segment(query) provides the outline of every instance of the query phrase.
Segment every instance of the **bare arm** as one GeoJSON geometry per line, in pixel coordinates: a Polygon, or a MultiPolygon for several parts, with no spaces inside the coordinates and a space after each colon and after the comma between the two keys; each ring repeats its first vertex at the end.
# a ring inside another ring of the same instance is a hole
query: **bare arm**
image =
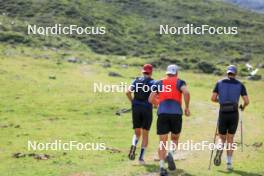
{"type": "Polygon", "coordinates": [[[132,92],[130,88],[126,91],[126,95],[130,102],[132,102],[133,98],[132,96],[132,92]]]}
{"type": "Polygon", "coordinates": [[[211,100],[213,102],[218,103],[218,95],[215,91],[212,95],[211,100]]]}
{"type": "Polygon", "coordinates": [[[182,86],[181,89],[182,92],[184,97],[185,107],[185,114],[186,116],[190,116],[189,104],[190,102],[190,94],[186,86],[182,86]]]}
{"type": "Polygon", "coordinates": [[[242,109],[240,110],[244,110],[246,107],[247,106],[249,105],[249,97],[247,96],[242,96],[243,102],[244,102],[242,106],[242,109]]]}
{"type": "Polygon", "coordinates": [[[151,92],[151,93],[148,100],[150,102],[148,103],[155,104],[155,97],[157,96],[157,92],[151,92]]]}

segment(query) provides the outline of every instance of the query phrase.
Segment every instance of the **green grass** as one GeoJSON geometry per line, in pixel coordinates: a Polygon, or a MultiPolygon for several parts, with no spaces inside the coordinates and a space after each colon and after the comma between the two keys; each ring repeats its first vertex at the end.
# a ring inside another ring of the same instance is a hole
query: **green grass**
{"type": "MultiPolygon", "coordinates": [[[[254,65],[263,63],[263,15],[249,12],[221,2],[199,0],[195,1],[187,0],[170,0],[166,1],[152,0],[115,0],[111,1],[101,0],[78,1],[60,0],[55,1],[11,0],[0,1],[0,132],[0,176],[41,175],[48,176],[107,175],[125,175],[129,176],[144,175],[156,175],[158,170],[158,162],[152,161],[157,155],[158,138],[156,134],[156,115],[150,133],[150,142],[146,155],[147,166],[140,166],[135,162],[128,161],[127,155],[133,133],[131,121],[131,114],[125,114],[120,117],[114,114],[118,109],[131,107],[124,94],[120,93],[93,93],[93,82],[100,82],[107,84],[118,84],[122,81],[130,83],[132,78],[140,74],[140,66],[147,62],[156,64],[154,78],[159,79],[164,76],[163,67],[169,63],[176,63],[185,68],[179,76],[187,81],[192,97],[191,108],[192,116],[184,119],[181,141],[191,140],[196,141],[212,141],[217,117],[217,105],[210,102],[210,96],[215,83],[220,77],[191,72],[196,69],[197,62],[207,61],[223,71],[224,67],[233,62],[243,68],[244,63],[248,61],[254,65]],[[51,155],[51,159],[38,161],[31,157],[13,159],[12,154],[17,152],[30,153],[27,149],[27,140],[43,142],[52,142],[57,139],[66,142],[73,140],[84,143],[89,142],[105,142],[106,146],[120,149],[121,153],[113,153],[109,150],[103,151],[66,151],[66,155],[61,151],[34,151],[39,154],[43,153],[51,155]],[[161,36],[157,35],[159,24],[184,25],[188,23],[227,26],[238,25],[240,34],[236,36],[161,36]],[[46,26],[56,24],[54,23],[98,26],[103,25],[109,30],[105,36],[53,36],[49,37],[25,35],[28,24],[36,24],[46,26]],[[114,78],[107,75],[109,71],[119,72],[123,77],[114,78]],[[78,58],[81,63],[72,64],[65,61],[72,57],[78,58]],[[111,63],[111,68],[103,68],[102,63],[111,63]],[[127,65],[127,68],[120,65],[127,65]]],[[[244,114],[244,134],[245,152],[236,151],[234,158],[235,171],[229,174],[223,173],[224,166],[207,171],[209,151],[203,151],[179,152],[187,158],[177,162],[178,171],[170,175],[246,175],[253,176],[257,174],[264,175],[264,147],[258,148],[251,146],[256,142],[264,142],[263,132],[264,118],[263,102],[264,103],[263,81],[253,82],[242,79],[248,89],[251,101],[250,106],[244,114]]],[[[262,68],[259,75],[264,73],[262,68]]],[[[235,141],[239,141],[238,134],[235,141]]]]}
{"type": "MultiPolygon", "coordinates": [[[[139,166],[136,161],[132,162],[127,159],[127,155],[133,132],[131,128],[131,114],[125,114],[120,117],[115,115],[115,111],[122,108],[129,108],[129,103],[123,93],[92,93],[93,81],[99,82],[117,84],[123,81],[130,83],[132,78],[139,75],[140,67],[120,68],[119,64],[130,62],[134,59],[140,64],[145,60],[137,58],[130,58],[126,61],[114,56],[109,56],[110,60],[117,59],[111,68],[104,69],[101,65],[108,57],[89,54],[89,64],[71,64],[61,60],[58,65],[59,54],[61,51],[54,52],[49,50],[45,51],[21,47],[14,48],[2,46],[2,53],[0,59],[0,139],[0,173],[4,176],[34,175],[53,176],[66,176],[81,173],[89,175],[147,175],[151,173],[156,174],[158,170],[158,162],[152,161],[156,156],[158,141],[156,133],[156,114],[155,116],[150,134],[150,143],[146,155],[147,166],[139,166]],[[112,153],[108,151],[66,151],[67,155],[63,155],[63,151],[35,151],[35,153],[45,153],[51,155],[51,159],[38,161],[30,157],[16,159],[11,156],[15,152],[30,153],[27,149],[27,140],[35,140],[41,142],[52,142],[56,139],[60,139],[65,142],[72,140],[83,142],[105,142],[106,146],[119,149],[122,153],[112,153]],[[108,77],[108,71],[117,71],[125,77],[119,78],[108,77]],[[50,59],[34,59],[33,55],[47,53],[50,59]],[[57,77],[54,81],[48,77],[52,75],[57,77]],[[20,128],[14,127],[20,124],[20,128]],[[9,55],[3,54],[8,51],[9,55]],[[20,53],[22,49],[24,54],[20,53]]],[[[257,149],[251,145],[256,142],[264,142],[263,132],[264,118],[263,101],[264,97],[263,86],[263,81],[257,82],[242,80],[248,89],[251,103],[244,115],[244,140],[247,145],[244,152],[236,151],[234,157],[234,163],[235,171],[231,174],[222,173],[224,165],[218,168],[214,167],[211,172],[207,170],[209,155],[209,151],[197,151],[187,152],[185,160],[176,161],[178,171],[171,175],[220,175],[245,175],[264,174],[264,153],[263,146],[257,149]]],[[[186,80],[191,93],[191,117],[184,117],[181,141],[191,140],[196,141],[212,141],[217,117],[217,105],[210,102],[210,95],[215,83],[220,77],[206,75],[183,71],[179,74],[182,79],[186,80]]],[[[155,70],[154,79],[161,79],[164,75],[164,70],[155,70]]],[[[77,51],[69,51],[70,55],[81,54],[77,51]]],[[[239,141],[238,134],[235,141],[239,141]]]]}
{"type": "Polygon", "coordinates": [[[232,5],[221,2],[198,0],[194,1],[190,0],[170,0],[166,1],[152,0],[133,1],[125,0],[88,0],[75,1],[63,0],[44,0],[40,2],[31,0],[5,0],[0,3],[0,12],[1,30],[0,41],[5,43],[18,44],[22,44],[28,46],[39,47],[43,46],[68,49],[84,48],[88,48],[97,53],[104,54],[136,56],[159,59],[161,54],[173,59],[184,59],[184,58],[205,60],[210,61],[225,61],[226,64],[235,59],[245,58],[254,63],[258,63],[262,62],[263,48],[263,15],[244,10],[232,5]],[[74,24],[82,26],[105,26],[107,29],[107,34],[102,36],[53,36],[49,37],[25,35],[27,30],[27,24],[36,24],[40,26],[49,26],[57,23],[67,25],[74,24]],[[169,35],[158,35],[160,24],[167,24],[171,26],[184,26],[187,24],[194,24],[199,26],[205,24],[216,26],[237,26],[239,34],[235,36],[225,35],[217,35],[191,36],[181,35],[177,36],[169,35]]]}

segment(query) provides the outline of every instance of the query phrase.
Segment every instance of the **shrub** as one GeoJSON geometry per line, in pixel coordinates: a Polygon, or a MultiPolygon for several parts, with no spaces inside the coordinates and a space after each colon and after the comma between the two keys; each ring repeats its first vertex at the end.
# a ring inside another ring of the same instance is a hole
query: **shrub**
{"type": "Polygon", "coordinates": [[[214,65],[210,63],[205,61],[202,61],[197,64],[197,68],[203,72],[204,73],[209,73],[207,74],[211,73],[214,73],[217,69],[214,65]]]}

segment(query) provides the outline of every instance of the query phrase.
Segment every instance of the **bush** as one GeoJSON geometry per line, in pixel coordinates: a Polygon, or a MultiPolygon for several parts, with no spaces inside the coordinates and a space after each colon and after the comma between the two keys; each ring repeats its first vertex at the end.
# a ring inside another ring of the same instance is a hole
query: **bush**
{"type": "Polygon", "coordinates": [[[214,73],[217,69],[214,65],[205,61],[202,61],[197,64],[197,68],[203,72],[204,73],[206,73],[211,74],[209,73],[214,73]]]}
{"type": "Polygon", "coordinates": [[[23,34],[14,32],[0,32],[0,40],[1,42],[16,43],[22,43],[24,44],[29,43],[30,39],[29,41],[29,38],[26,38],[23,34]]]}

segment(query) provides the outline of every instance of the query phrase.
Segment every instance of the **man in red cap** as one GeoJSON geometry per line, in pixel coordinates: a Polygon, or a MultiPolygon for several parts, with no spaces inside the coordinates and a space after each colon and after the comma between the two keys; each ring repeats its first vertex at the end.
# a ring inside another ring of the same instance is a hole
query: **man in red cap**
{"type": "Polygon", "coordinates": [[[143,76],[139,77],[138,77],[134,80],[126,93],[127,96],[132,105],[132,114],[133,128],[135,131],[133,136],[132,143],[129,154],[128,156],[130,160],[134,160],[135,159],[135,155],[136,147],[140,137],[141,137],[142,134],[141,152],[140,150],[139,162],[140,164],[144,164],[144,156],[146,148],[148,144],[148,136],[149,132],[152,122],[152,104],[148,102],[148,99],[152,89],[152,87],[155,83],[155,81],[151,78],[153,69],[153,66],[150,64],[145,64],[143,67],[142,72],[143,76]]]}

